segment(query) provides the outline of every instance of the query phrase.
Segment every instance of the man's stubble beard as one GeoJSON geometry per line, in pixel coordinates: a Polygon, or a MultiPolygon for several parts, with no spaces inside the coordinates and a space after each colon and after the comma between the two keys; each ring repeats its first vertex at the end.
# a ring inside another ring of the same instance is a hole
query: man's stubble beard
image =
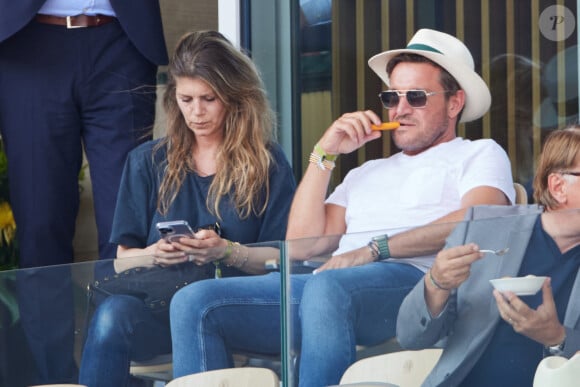
{"type": "MultiPolygon", "coordinates": [[[[449,124],[449,118],[443,113],[441,118],[440,116],[437,124],[432,125],[430,130],[423,131],[422,133],[413,133],[413,138],[411,143],[404,142],[402,143],[397,140],[397,136],[396,129],[392,134],[392,138],[396,146],[404,152],[406,153],[417,154],[433,146],[440,139],[446,135],[449,124]]],[[[402,119],[405,117],[397,117],[397,119],[402,119]]]]}

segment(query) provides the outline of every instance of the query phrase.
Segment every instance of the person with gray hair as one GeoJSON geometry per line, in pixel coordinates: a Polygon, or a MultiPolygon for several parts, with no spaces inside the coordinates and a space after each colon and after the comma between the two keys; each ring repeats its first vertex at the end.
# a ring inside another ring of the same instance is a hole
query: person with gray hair
{"type": "Polygon", "coordinates": [[[580,210],[580,125],[552,132],[547,138],[540,157],[534,182],[534,197],[541,207],[518,208],[493,208],[482,206],[471,209],[470,218],[485,217],[489,219],[470,221],[459,225],[448,238],[447,248],[438,253],[433,265],[402,303],[397,320],[397,338],[404,349],[423,349],[443,342],[443,351],[440,359],[425,381],[424,386],[488,386],[493,385],[532,386],[535,371],[543,356],[573,356],[580,348],[580,210]],[[540,293],[517,292],[514,288],[501,291],[493,288],[490,281],[504,277],[522,277],[533,276],[544,278],[540,293]],[[507,247],[510,251],[501,257],[485,256],[479,252],[479,246],[494,249],[507,247]]]}

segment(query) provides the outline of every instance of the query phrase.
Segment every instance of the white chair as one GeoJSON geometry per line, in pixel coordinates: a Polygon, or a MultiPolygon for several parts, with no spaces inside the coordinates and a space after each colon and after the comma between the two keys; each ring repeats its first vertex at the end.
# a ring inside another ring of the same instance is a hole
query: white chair
{"type": "Polygon", "coordinates": [[[580,351],[570,359],[559,356],[550,356],[545,358],[539,363],[534,376],[533,387],[550,387],[554,386],[561,387],[575,387],[579,385],[580,377],[580,351]]]}
{"type": "Polygon", "coordinates": [[[360,360],[351,365],[345,372],[341,378],[340,385],[347,385],[351,384],[361,386],[365,384],[372,385],[372,383],[389,383],[403,387],[412,387],[421,385],[440,357],[442,349],[426,349],[417,351],[400,351],[371,357],[360,360]]]}
{"type": "MultiPolygon", "coordinates": [[[[167,382],[173,379],[172,358],[172,353],[157,356],[149,360],[140,362],[136,361],[132,361],[130,365],[130,374],[140,379],[160,381],[167,382]]],[[[257,367],[269,368],[275,371],[281,372],[280,367],[280,361],[278,356],[271,356],[249,353],[235,353],[233,356],[235,367],[246,367],[250,366],[257,367]]]]}
{"type": "Polygon", "coordinates": [[[393,352],[397,352],[402,350],[395,336],[385,341],[376,345],[370,346],[365,346],[357,345],[356,350],[356,360],[361,360],[365,358],[381,355],[393,352]]]}
{"type": "Polygon", "coordinates": [[[132,361],[130,365],[130,374],[135,377],[142,379],[162,381],[168,382],[173,378],[172,361],[172,353],[157,356],[149,360],[140,362],[132,361]]]}
{"type": "Polygon", "coordinates": [[[248,367],[239,367],[237,368],[232,368],[202,372],[177,378],[169,382],[166,387],[224,387],[230,386],[241,387],[280,387],[280,382],[278,376],[271,370],[266,368],[248,367]]]}

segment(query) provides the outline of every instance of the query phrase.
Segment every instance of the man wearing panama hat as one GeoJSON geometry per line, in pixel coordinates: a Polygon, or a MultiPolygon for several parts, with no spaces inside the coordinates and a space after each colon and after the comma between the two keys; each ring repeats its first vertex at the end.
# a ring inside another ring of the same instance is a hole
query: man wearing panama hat
{"type": "MultiPolygon", "coordinates": [[[[381,123],[379,115],[370,110],[345,113],[329,127],[315,147],[292,204],[287,233],[292,259],[304,259],[332,252],[332,258],[312,274],[291,275],[291,319],[296,323],[296,339],[301,342],[299,378],[300,386],[325,386],[338,383],[343,372],[355,359],[356,344],[371,345],[380,343],[395,335],[395,323],[400,303],[431,265],[435,248],[443,246],[444,233],[428,234],[421,238],[426,244],[410,242],[405,238],[416,237],[410,228],[419,225],[460,221],[468,207],[481,204],[509,204],[514,202],[513,183],[509,161],[504,151],[491,139],[471,141],[456,137],[456,123],[479,119],[490,106],[490,92],[481,78],[475,73],[472,56],[462,42],[450,35],[435,30],[423,29],[417,32],[406,49],[384,52],[370,59],[369,64],[390,89],[379,94],[384,106],[389,109],[389,120],[400,122],[400,127],[392,132],[393,141],[403,151],[390,157],[367,162],[351,171],[331,195],[325,200],[335,158],[342,153],[349,153],[382,136],[381,132],[370,128],[381,123]]],[[[271,354],[279,350],[279,327],[280,278],[278,272],[259,277],[243,277],[204,281],[188,286],[174,296],[171,307],[174,376],[230,366],[225,360],[232,349],[271,354]],[[203,327],[204,335],[197,334],[190,327],[203,327]]]]}
{"type": "Polygon", "coordinates": [[[415,54],[429,59],[445,69],[459,84],[465,95],[465,105],[459,122],[468,122],[479,118],[485,114],[491,105],[491,97],[488,87],[480,76],[474,72],[474,61],[467,47],[453,36],[429,29],[420,29],[412,38],[406,48],[387,51],[372,57],[368,62],[371,68],[387,86],[390,86],[389,74],[387,72],[387,64],[395,57],[401,54],[415,54]]]}

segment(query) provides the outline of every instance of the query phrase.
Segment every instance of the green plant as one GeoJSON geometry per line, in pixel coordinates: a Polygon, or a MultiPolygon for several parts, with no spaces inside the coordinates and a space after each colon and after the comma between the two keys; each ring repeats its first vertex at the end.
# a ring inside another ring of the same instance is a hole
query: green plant
{"type": "Polygon", "coordinates": [[[16,237],[16,226],[9,200],[9,186],[8,179],[7,158],[4,150],[3,143],[0,138],[0,270],[6,270],[18,268],[18,243],[16,237]]]}

